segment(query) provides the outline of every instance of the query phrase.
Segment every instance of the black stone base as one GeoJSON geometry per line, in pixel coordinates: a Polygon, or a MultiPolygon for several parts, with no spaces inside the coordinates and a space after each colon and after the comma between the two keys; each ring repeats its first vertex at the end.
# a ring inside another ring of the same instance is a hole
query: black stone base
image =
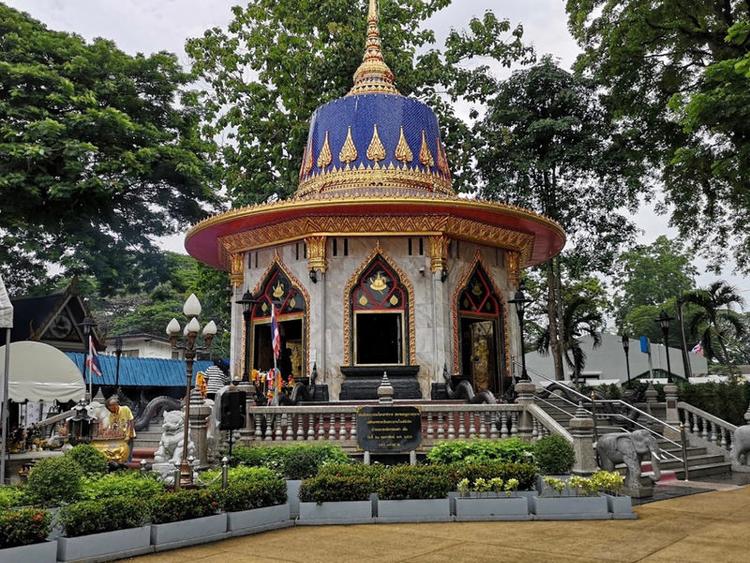
{"type": "Polygon", "coordinates": [[[315,384],[315,391],[314,396],[311,396],[311,401],[316,402],[330,402],[328,386],[327,384],[315,384]]]}
{"type": "Polygon", "coordinates": [[[420,366],[374,367],[342,367],[341,371],[345,378],[342,384],[339,400],[378,400],[377,389],[380,385],[383,372],[386,371],[391,385],[394,389],[394,399],[422,399],[421,389],[416,377],[420,366]]]}
{"type": "Polygon", "coordinates": [[[431,400],[448,400],[449,398],[447,392],[445,383],[439,383],[433,382],[431,389],[431,400]]]}

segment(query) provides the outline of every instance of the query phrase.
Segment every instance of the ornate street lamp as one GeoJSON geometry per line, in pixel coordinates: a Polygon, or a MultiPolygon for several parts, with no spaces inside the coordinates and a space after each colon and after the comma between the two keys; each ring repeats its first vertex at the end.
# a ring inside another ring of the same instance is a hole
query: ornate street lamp
{"type": "Polygon", "coordinates": [[[629,362],[629,337],[627,333],[623,333],[622,338],[622,347],[625,354],[626,364],[627,382],[629,387],[631,380],[629,362]]]}
{"type": "Polygon", "coordinates": [[[524,287],[521,284],[515,293],[513,299],[508,300],[508,303],[511,303],[515,305],[519,323],[521,344],[520,351],[522,368],[521,381],[527,381],[530,379],[527,372],[526,367],[524,348],[524,317],[526,305],[532,302],[533,300],[526,297],[523,291],[524,287]]]}
{"type": "Polygon", "coordinates": [[[90,402],[93,398],[93,388],[92,379],[89,372],[88,365],[90,334],[91,336],[93,330],[97,325],[93,318],[86,316],[83,321],[77,326],[81,326],[84,338],[84,360],[83,369],[84,381],[88,376],[89,382],[87,400],[90,402]]]}
{"type": "Polygon", "coordinates": [[[669,316],[665,310],[662,310],[659,316],[656,320],[659,324],[661,328],[663,337],[663,343],[666,354],[668,378],[668,382],[672,384],[672,376],[669,352],[668,338],[670,322],[674,320],[674,318],[669,316]]]}
{"type": "Polygon", "coordinates": [[[202,333],[205,347],[196,346],[198,334],[202,330],[197,318],[201,312],[201,305],[195,294],[190,294],[183,307],[183,314],[191,320],[184,326],[182,343],[178,345],[178,337],[181,331],[180,323],[174,318],[168,323],[166,331],[173,349],[184,351],[186,366],[186,388],[184,402],[184,412],[183,447],[179,471],[180,477],[176,485],[182,488],[188,488],[193,486],[193,469],[188,458],[190,402],[190,395],[193,377],[193,367],[196,353],[210,348],[213,339],[217,332],[217,327],[214,321],[210,321],[204,326],[202,333]]]}
{"type": "Polygon", "coordinates": [[[120,359],[122,354],[123,342],[122,337],[118,336],[115,339],[115,345],[116,367],[116,379],[115,384],[116,390],[115,392],[119,400],[121,392],[119,381],[120,367],[120,359]]]}
{"type": "Polygon", "coordinates": [[[250,366],[250,343],[251,315],[253,306],[260,300],[253,298],[253,297],[249,290],[246,290],[241,299],[235,302],[243,306],[244,336],[244,362],[242,379],[242,383],[249,383],[250,379],[249,364],[250,366]]]}

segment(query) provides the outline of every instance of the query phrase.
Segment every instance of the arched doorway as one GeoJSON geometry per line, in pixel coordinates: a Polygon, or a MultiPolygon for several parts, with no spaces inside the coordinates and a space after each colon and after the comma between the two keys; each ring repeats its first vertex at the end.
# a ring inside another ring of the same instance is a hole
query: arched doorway
{"type": "Polygon", "coordinates": [[[302,290],[292,282],[290,278],[279,265],[275,264],[266,275],[257,294],[258,302],[252,307],[251,322],[251,368],[266,371],[274,366],[274,362],[271,335],[271,305],[275,305],[277,319],[281,336],[281,353],[277,366],[286,380],[291,376],[298,378],[306,375],[307,321],[307,302],[302,290]]]}
{"type": "Polygon", "coordinates": [[[481,264],[477,261],[466,284],[460,289],[456,305],[457,311],[458,348],[460,374],[471,381],[476,391],[489,390],[498,395],[502,395],[507,387],[506,382],[503,377],[506,372],[504,347],[503,315],[502,302],[495,291],[489,277],[481,264]]]}

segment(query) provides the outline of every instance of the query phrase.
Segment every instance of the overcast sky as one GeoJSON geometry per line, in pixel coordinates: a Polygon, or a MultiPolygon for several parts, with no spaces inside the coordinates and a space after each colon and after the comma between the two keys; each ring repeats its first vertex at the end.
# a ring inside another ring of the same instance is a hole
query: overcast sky
{"type": "MultiPolygon", "coordinates": [[[[143,52],[147,54],[163,50],[176,52],[185,65],[189,63],[183,48],[187,38],[201,35],[205,29],[216,26],[225,26],[231,19],[231,8],[238,0],[4,0],[6,4],[25,11],[54,29],[78,33],[88,40],[98,37],[104,37],[115,41],[120,48],[129,53],[143,52]]],[[[474,16],[481,16],[486,10],[494,10],[498,15],[524,25],[524,40],[535,47],[539,55],[550,53],[566,68],[572,64],[579,50],[567,29],[563,0],[455,0],[453,4],[433,17],[429,24],[436,32],[439,44],[452,27],[461,28],[474,16]]],[[[675,237],[676,231],[667,227],[668,217],[656,215],[650,206],[645,206],[635,218],[642,232],[641,242],[650,242],[663,233],[675,237]]],[[[750,279],[733,275],[730,266],[721,277],[741,288],[750,302],[750,279]]],[[[164,247],[184,253],[182,235],[163,240],[164,247]]],[[[714,280],[714,274],[701,274],[697,282],[702,285],[714,280]]],[[[702,261],[695,260],[700,270],[704,265],[702,261]]]]}

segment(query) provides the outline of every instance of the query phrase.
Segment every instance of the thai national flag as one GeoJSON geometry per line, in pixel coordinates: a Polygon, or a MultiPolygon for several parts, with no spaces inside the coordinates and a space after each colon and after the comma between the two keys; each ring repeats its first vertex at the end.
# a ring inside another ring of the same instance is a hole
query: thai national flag
{"type": "Polygon", "coordinates": [[[691,350],[691,352],[702,356],[703,354],[703,350],[701,342],[699,341],[691,350]]]}
{"type": "Polygon", "coordinates": [[[93,343],[93,339],[91,335],[89,337],[89,355],[87,359],[87,365],[89,372],[101,377],[102,373],[100,365],[98,360],[98,356],[95,348],[93,343]]]}
{"type": "Polygon", "coordinates": [[[281,340],[280,333],[275,311],[275,306],[272,302],[271,307],[271,334],[274,357],[277,359],[279,359],[281,351],[281,340]]]}

